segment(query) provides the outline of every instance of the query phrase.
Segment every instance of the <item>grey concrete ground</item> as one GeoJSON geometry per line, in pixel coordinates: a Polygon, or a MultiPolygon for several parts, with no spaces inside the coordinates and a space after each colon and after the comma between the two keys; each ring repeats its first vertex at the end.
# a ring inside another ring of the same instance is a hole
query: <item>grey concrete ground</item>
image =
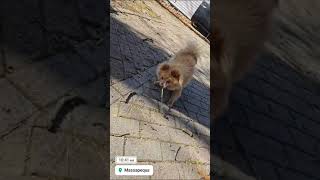
{"type": "MultiPolygon", "coordinates": [[[[230,108],[226,116],[215,125],[214,137],[209,142],[209,92],[208,45],[199,39],[205,53],[199,64],[195,78],[176,105],[168,119],[163,117],[159,109],[159,101],[160,91],[151,84],[155,66],[183,46],[185,41],[190,38],[199,38],[157,4],[147,1],[147,6],[154,11],[142,8],[138,13],[133,9],[121,9],[117,6],[113,6],[115,10],[111,15],[111,95],[111,122],[106,122],[105,111],[105,75],[106,49],[101,22],[105,22],[104,3],[86,0],[70,1],[57,0],[52,2],[42,0],[28,1],[0,1],[1,19],[0,36],[0,179],[9,180],[82,179],[108,179],[106,172],[110,163],[111,177],[115,179],[113,156],[118,155],[137,155],[140,163],[154,165],[155,175],[151,179],[163,178],[180,179],[199,178],[202,170],[206,174],[209,170],[209,143],[218,156],[246,173],[263,180],[308,180],[319,179],[320,103],[319,85],[313,84],[274,57],[270,56],[261,57],[256,67],[244,80],[237,84],[232,94],[230,108]],[[107,161],[107,139],[111,142],[111,162],[107,161]],[[105,137],[107,123],[111,124],[111,137],[105,137]],[[137,93],[126,103],[124,102],[132,91],[137,93]]],[[[215,175],[214,179],[224,179],[215,175]]]]}
{"type": "Polygon", "coordinates": [[[113,1],[111,6],[113,10],[111,14],[110,34],[111,52],[110,58],[111,64],[111,80],[110,84],[111,98],[110,102],[111,106],[110,139],[111,147],[110,166],[111,179],[128,179],[128,177],[115,176],[114,159],[116,155],[122,155],[137,156],[138,164],[150,164],[154,166],[154,175],[150,177],[133,177],[137,179],[198,179],[203,175],[209,174],[210,154],[209,144],[210,132],[209,105],[210,98],[209,93],[209,45],[158,4],[153,1],[137,1],[133,3],[126,1],[113,1]],[[197,67],[197,71],[192,82],[183,92],[181,99],[176,104],[166,119],[159,107],[165,104],[160,102],[160,89],[153,85],[155,74],[155,67],[185,45],[186,41],[196,40],[201,48],[202,56],[197,67]],[[140,9],[139,13],[135,12],[135,8],[140,9]],[[137,93],[131,97],[131,93],[137,93]]]}
{"type": "Polygon", "coordinates": [[[107,155],[106,138],[105,102],[106,96],[105,74],[106,54],[106,40],[104,35],[106,22],[104,6],[98,2],[92,3],[84,0],[74,1],[47,1],[38,0],[34,1],[1,1],[0,50],[0,179],[28,180],[63,179],[107,179],[108,165],[106,159],[107,155]]]}
{"type": "MultiPolygon", "coordinates": [[[[275,57],[266,54],[259,58],[258,63],[254,69],[244,80],[237,84],[232,93],[230,108],[225,117],[219,120],[215,125],[214,137],[211,143],[217,156],[219,156],[236,167],[260,180],[313,180],[320,179],[320,175],[319,171],[320,165],[320,98],[320,85],[312,82],[295,71],[275,57]]],[[[221,177],[215,177],[215,179],[225,179],[221,177]]]]}

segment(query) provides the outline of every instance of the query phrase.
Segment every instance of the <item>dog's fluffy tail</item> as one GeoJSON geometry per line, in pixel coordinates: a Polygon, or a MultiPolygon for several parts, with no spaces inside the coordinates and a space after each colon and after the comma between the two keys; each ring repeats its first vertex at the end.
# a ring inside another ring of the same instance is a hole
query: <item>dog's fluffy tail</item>
{"type": "Polygon", "coordinates": [[[198,59],[200,54],[198,45],[197,44],[195,41],[191,41],[187,43],[185,47],[186,48],[181,49],[177,54],[178,55],[190,55],[194,57],[196,62],[197,62],[198,59]]]}

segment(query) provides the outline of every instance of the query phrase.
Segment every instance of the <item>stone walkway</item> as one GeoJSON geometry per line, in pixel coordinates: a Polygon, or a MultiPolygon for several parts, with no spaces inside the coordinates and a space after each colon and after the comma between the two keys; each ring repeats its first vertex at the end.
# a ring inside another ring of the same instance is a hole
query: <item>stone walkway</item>
{"type": "Polygon", "coordinates": [[[128,177],[114,176],[114,159],[116,155],[137,156],[138,164],[150,164],[154,166],[154,176],[148,177],[133,177],[137,179],[197,179],[209,173],[210,157],[209,148],[210,144],[209,95],[209,45],[158,4],[153,1],[138,1],[134,3],[127,1],[113,1],[110,23],[111,63],[111,85],[110,93],[111,114],[110,131],[111,165],[110,170],[112,179],[128,179],[128,177]],[[156,66],[185,45],[190,39],[196,39],[204,53],[199,61],[194,79],[188,87],[183,91],[183,95],[166,118],[163,116],[162,105],[167,108],[160,100],[160,89],[153,85],[156,66]],[[135,12],[135,8],[140,9],[142,13],[135,12]]]}
{"type": "MultiPolygon", "coordinates": [[[[215,153],[226,161],[237,167],[246,173],[255,177],[260,180],[313,180],[320,179],[320,99],[320,85],[312,82],[299,74],[275,57],[266,54],[261,56],[255,68],[244,80],[237,84],[232,93],[230,108],[225,117],[218,121],[215,125],[214,137],[212,142],[215,153]]],[[[219,180],[225,178],[219,177],[213,178],[219,180]]]]}
{"type": "Polygon", "coordinates": [[[54,2],[46,2],[35,1],[31,3],[14,1],[6,2],[1,11],[2,16],[0,35],[0,166],[0,180],[44,180],[81,179],[85,180],[92,179],[108,179],[107,175],[108,165],[107,161],[106,112],[105,104],[106,94],[105,78],[106,50],[106,39],[98,32],[105,31],[103,27],[105,12],[100,17],[98,12],[93,12],[87,7],[91,7],[96,11],[104,11],[97,2],[91,3],[77,0],[77,5],[58,0],[54,2]],[[38,8],[39,3],[43,9],[38,8]]]}
{"type": "MultiPolygon", "coordinates": [[[[75,53],[69,53],[65,54],[60,54],[19,68],[10,73],[6,72],[5,76],[0,79],[0,94],[1,104],[0,116],[1,120],[0,137],[0,178],[6,179],[12,176],[17,180],[29,177],[42,177],[43,179],[52,178],[60,179],[64,178],[85,179],[100,179],[106,177],[106,161],[105,155],[107,150],[106,146],[106,125],[105,117],[106,111],[104,107],[105,101],[105,93],[104,80],[103,76],[97,74],[98,70],[85,62],[85,57],[75,53]],[[57,132],[47,130],[53,126],[57,127],[57,132]],[[79,61],[83,57],[83,62],[79,61]],[[73,69],[72,73],[69,69],[73,69]]],[[[105,53],[105,45],[92,51],[85,55],[91,57],[95,55],[104,57],[101,53],[105,53]]],[[[82,51],[86,50],[86,44],[83,44],[82,51]]],[[[9,54],[7,60],[12,58],[9,54]]]]}
{"type": "MultiPolygon", "coordinates": [[[[230,108],[226,116],[215,125],[214,137],[210,143],[209,98],[209,45],[198,37],[174,17],[160,6],[152,1],[146,1],[145,6],[123,6],[113,3],[111,17],[111,83],[111,121],[106,123],[106,110],[105,106],[106,92],[105,80],[106,46],[101,31],[105,31],[101,26],[105,13],[92,13],[103,6],[96,3],[84,5],[93,1],[77,1],[77,5],[60,0],[52,2],[46,1],[13,1],[7,2],[1,12],[0,55],[0,180],[17,180],[108,179],[106,172],[110,165],[111,178],[115,179],[114,170],[114,155],[137,155],[140,164],[153,164],[155,171],[155,175],[146,179],[198,179],[209,172],[209,148],[211,144],[216,155],[248,174],[262,180],[320,180],[320,85],[312,83],[275,58],[269,55],[262,56],[255,68],[245,79],[236,85],[231,98],[230,108]],[[189,38],[197,40],[202,47],[203,55],[197,66],[195,77],[173,109],[168,118],[164,118],[159,105],[160,90],[152,85],[156,65],[170,56],[182,47],[189,38]],[[111,144],[111,162],[107,161],[107,139],[111,144]],[[107,123],[111,125],[110,140],[107,136],[107,123]]],[[[214,179],[226,179],[216,175],[214,179]]],[[[135,177],[140,180],[146,177],[135,177]]]]}

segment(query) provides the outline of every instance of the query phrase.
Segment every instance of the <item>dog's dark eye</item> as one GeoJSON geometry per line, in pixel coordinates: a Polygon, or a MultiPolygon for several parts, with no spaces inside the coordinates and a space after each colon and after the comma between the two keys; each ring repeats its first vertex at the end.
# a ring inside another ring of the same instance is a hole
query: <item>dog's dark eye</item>
{"type": "Polygon", "coordinates": [[[161,77],[161,81],[162,80],[165,78],[161,77]]]}
{"type": "Polygon", "coordinates": [[[172,82],[169,80],[168,79],[167,84],[170,84],[172,82]]]}

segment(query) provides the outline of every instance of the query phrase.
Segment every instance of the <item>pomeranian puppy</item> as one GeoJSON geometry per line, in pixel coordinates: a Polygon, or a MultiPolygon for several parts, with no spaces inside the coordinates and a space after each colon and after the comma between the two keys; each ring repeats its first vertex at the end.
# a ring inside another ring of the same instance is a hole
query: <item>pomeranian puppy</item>
{"type": "Polygon", "coordinates": [[[215,0],[213,6],[213,12],[211,16],[213,20],[212,26],[213,32],[212,50],[213,55],[213,59],[210,64],[210,68],[213,73],[212,82],[213,107],[214,119],[219,118],[224,112],[227,106],[228,106],[229,96],[233,83],[241,79],[254,63],[256,56],[263,47],[265,41],[269,36],[273,11],[278,4],[278,0],[270,0],[266,1],[260,0],[215,0]]]}
{"type": "Polygon", "coordinates": [[[192,78],[198,58],[198,50],[197,45],[193,42],[189,42],[186,47],[177,52],[174,56],[167,61],[165,61],[158,65],[156,70],[157,80],[155,83],[168,90],[173,92],[168,102],[168,106],[171,107],[173,106],[174,102],[176,102],[181,95],[183,88],[186,87],[192,78]]]}

